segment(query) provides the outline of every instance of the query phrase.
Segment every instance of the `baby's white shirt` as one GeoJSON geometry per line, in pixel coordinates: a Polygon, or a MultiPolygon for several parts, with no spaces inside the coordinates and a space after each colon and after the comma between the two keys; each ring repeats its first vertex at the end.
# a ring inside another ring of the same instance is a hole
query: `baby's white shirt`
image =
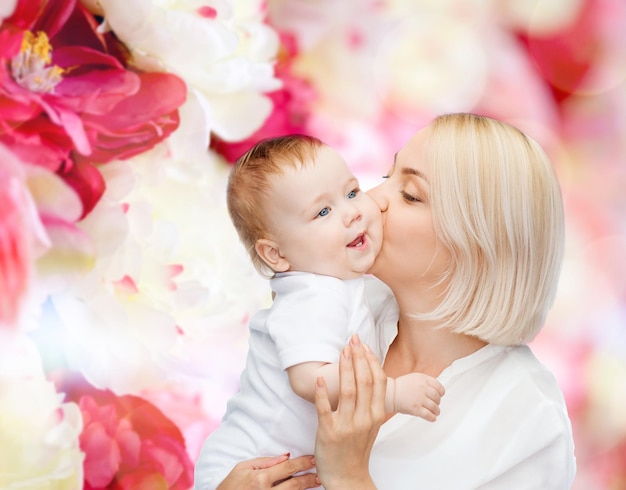
{"type": "Polygon", "coordinates": [[[327,276],[298,272],[280,273],[269,282],[276,295],[272,307],[259,311],[250,321],[249,349],[245,368],[241,376],[240,391],[230,399],[221,424],[205,441],[195,468],[195,489],[214,489],[228,474],[234,465],[242,461],[261,456],[275,456],[289,451],[293,457],[306,454],[313,454],[317,417],[314,405],[295,394],[290,385],[286,368],[305,362],[338,363],[340,353],[353,333],[358,333],[363,343],[367,343],[380,358],[380,348],[375,342],[373,319],[367,304],[363,278],[343,280],[327,276]]]}

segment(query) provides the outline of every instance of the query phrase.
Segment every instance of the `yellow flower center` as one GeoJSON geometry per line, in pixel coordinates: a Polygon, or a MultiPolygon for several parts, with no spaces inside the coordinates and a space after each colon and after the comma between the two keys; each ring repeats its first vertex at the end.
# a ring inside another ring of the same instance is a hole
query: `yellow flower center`
{"type": "Polygon", "coordinates": [[[26,31],[22,42],[21,50],[11,61],[11,68],[13,77],[19,85],[33,92],[53,92],[55,87],[62,79],[63,69],[56,65],[50,66],[52,48],[45,32],[39,32],[35,35],[29,31],[26,31]]]}

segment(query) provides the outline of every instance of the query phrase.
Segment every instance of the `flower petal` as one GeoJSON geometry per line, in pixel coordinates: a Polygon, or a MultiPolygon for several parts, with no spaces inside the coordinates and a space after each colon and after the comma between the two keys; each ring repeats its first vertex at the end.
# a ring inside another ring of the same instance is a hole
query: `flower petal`
{"type": "Polygon", "coordinates": [[[181,79],[174,75],[162,73],[141,73],[139,77],[141,81],[141,87],[137,93],[125,98],[108,113],[100,115],[92,114],[83,114],[83,120],[88,129],[89,138],[93,142],[94,150],[90,157],[91,161],[104,163],[117,158],[124,159],[146,151],[167,137],[178,127],[179,119],[177,110],[186,100],[186,85],[181,79]]]}
{"type": "Polygon", "coordinates": [[[79,161],[72,165],[70,169],[63,173],[63,177],[66,183],[70,185],[79,196],[82,203],[82,210],[81,218],[87,215],[93,208],[100,199],[104,191],[105,183],[101,173],[94,165],[83,161],[79,161]]]}
{"type": "Polygon", "coordinates": [[[63,395],[55,390],[55,386],[45,378],[40,352],[31,339],[22,334],[10,333],[0,330],[0,427],[0,448],[2,455],[0,478],[0,488],[79,488],[83,479],[82,461],[83,455],[79,447],[79,434],[82,428],[82,420],[75,403],[62,403],[63,395]]]}
{"type": "Polygon", "coordinates": [[[82,213],[82,206],[79,198],[76,194],[60,177],[49,171],[38,167],[29,167],[27,178],[27,185],[34,199],[38,209],[42,215],[51,216],[55,216],[60,219],[70,222],[76,222],[80,217],[82,213]]]}
{"type": "Polygon", "coordinates": [[[5,0],[0,6],[0,25],[4,19],[10,17],[13,13],[15,9],[17,4],[17,0],[5,0]]]}
{"type": "Polygon", "coordinates": [[[84,463],[85,479],[92,487],[102,488],[106,487],[113,479],[118,470],[122,460],[120,450],[115,440],[97,420],[85,427],[80,437],[81,443],[81,449],[87,454],[84,463]]]}
{"type": "Polygon", "coordinates": [[[226,141],[240,141],[260,128],[271,113],[273,105],[270,98],[255,92],[238,93],[207,97],[212,111],[212,130],[221,138],[226,141]]]}

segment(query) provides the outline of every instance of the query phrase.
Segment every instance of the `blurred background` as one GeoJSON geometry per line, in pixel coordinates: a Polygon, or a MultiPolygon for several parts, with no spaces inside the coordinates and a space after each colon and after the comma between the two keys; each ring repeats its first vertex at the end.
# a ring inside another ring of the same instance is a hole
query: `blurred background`
{"type": "Polygon", "coordinates": [[[566,255],[557,299],[544,329],[531,345],[537,356],[553,371],[564,392],[573,425],[578,468],[574,489],[626,489],[626,78],[626,4],[621,0],[265,0],[137,0],[129,3],[118,0],[0,0],[0,426],[0,488],[44,488],[41,482],[54,482],[60,488],[133,488],[146,483],[184,490],[191,486],[193,465],[205,437],[218,425],[229,397],[236,392],[247,349],[247,319],[270,302],[268,283],[255,273],[230,224],[225,207],[225,182],[231,163],[260,138],[295,132],[313,134],[338,149],[367,189],[386,173],[395,153],[415,131],[443,112],[474,112],[509,121],[539,141],[550,154],[562,185],[567,221],[566,255]]]}

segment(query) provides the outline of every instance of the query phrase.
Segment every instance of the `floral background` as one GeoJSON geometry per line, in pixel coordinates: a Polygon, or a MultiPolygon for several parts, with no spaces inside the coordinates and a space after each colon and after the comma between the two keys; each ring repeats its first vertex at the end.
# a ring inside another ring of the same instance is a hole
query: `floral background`
{"type": "Polygon", "coordinates": [[[539,358],[553,370],[564,391],[573,422],[578,465],[575,489],[626,489],[626,59],[626,4],[621,0],[351,0],[0,0],[0,489],[189,489],[193,481],[193,464],[205,437],[219,424],[228,397],[236,391],[247,348],[247,318],[270,301],[267,283],[253,271],[226,214],[224,190],[229,164],[261,137],[297,132],[313,134],[338,148],[367,189],[386,171],[394,154],[413,132],[441,112],[472,111],[510,121],[540,141],[552,157],[562,184],[567,216],[567,248],[558,298],[545,327],[532,345],[539,358]]]}

